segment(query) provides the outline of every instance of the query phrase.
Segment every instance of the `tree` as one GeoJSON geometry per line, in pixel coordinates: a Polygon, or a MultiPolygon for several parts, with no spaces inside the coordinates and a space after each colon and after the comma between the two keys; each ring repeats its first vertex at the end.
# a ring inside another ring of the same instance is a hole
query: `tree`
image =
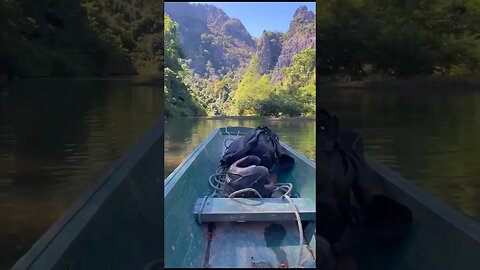
{"type": "Polygon", "coordinates": [[[318,42],[322,45],[317,53],[317,59],[320,73],[329,76],[350,77],[354,79],[360,79],[371,74],[383,74],[399,78],[403,78],[415,75],[430,75],[438,73],[446,75],[459,72],[464,74],[480,72],[479,64],[480,60],[477,52],[480,45],[480,1],[428,0],[336,0],[327,2],[318,7],[317,18],[317,30],[319,34],[318,42]]]}
{"type": "Polygon", "coordinates": [[[184,59],[184,55],[182,51],[178,36],[177,37],[178,24],[170,19],[169,16],[165,15],[165,28],[164,33],[165,41],[165,57],[164,80],[165,106],[166,115],[171,116],[205,115],[205,113],[202,107],[197,103],[198,99],[192,95],[191,87],[185,79],[191,72],[188,70],[187,63],[184,59]]]}

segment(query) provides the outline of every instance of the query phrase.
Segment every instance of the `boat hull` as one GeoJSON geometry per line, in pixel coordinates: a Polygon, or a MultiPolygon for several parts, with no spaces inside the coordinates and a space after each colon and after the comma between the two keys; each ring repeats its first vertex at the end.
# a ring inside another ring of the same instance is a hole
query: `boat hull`
{"type": "Polygon", "coordinates": [[[435,269],[456,269],[469,270],[480,269],[480,225],[426,193],[390,169],[370,157],[367,157],[368,164],[380,175],[385,179],[389,190],[394,199],[410,208],[413,216],[413,220],[410,232],[406,239],[397,245],[389,246],[383,245],[377,246],[364,241],[358,247],[358,259],[359,269],[399,269],[416,269],[420,270],[435,269]]]}
{"type": "MultiPolygon", "coordinates": [[[[245,134],[251,128],[237,127],[229,127],[228,130],[222,129],[217,129],[165,180],[164,200],[165,226],[165,267],[177,268],[206,267],[251,267],[253,261],[266,261],[277,267],[281,262],[287,262],[291,266],[295,266],[299,249],[299,234],[295,219],[288,222],[251,222],[241,223],[231,222],[211,223],[215,226],[205,224],[199,225],[192,215],[197,199],[211,194],[208,183],[208,177],[218,169],[220,159],[225,149],[224,143],[229,134],[245,134]]],[[[295,159],[295,167],[286,175],[279,175],[279,182],[286,180],[293,184],[294,192],[298,193],[303,198],[308,198],[315,201],[315,164],[289,147],[284,145],[286,149],[295,159]]],[[[315,239],[315,222],[309,222],[305,229],[304,259],[314,267],[315,239]]]]}

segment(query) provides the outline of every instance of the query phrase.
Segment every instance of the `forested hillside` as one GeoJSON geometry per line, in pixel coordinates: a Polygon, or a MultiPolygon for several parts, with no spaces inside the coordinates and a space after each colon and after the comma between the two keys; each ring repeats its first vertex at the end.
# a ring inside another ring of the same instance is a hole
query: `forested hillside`
{"type": "Polygon", "coordinates": [[[194,72],[202,76],[210,76],[211,73],[222,76],[226,75],[229,71],[234,71],[239,67],[247,65],[256,47],[255,42],[243,25],[238,19],[231,18],[226,15],[223,10],[212,5],[203,4],[195,5],[187,3],[172,3],[165,3],[165,13],[174,21],[179,24],[178,34],[181,41],[183,51],[187,59],[192,59],[190,66],[194,72]]]}
{"type": "Polygon", "coordinates": [[[177,33],[178,29],[178,24],[172,21],[167,14],[164,19],[165,26],[164,31],[165,48],[164,53],[164,62],[165,66],[164,71],[164,77],[165,111],[168,116],[172,115],[177,116],[205,115],[205,111],[195,102],[191,95],[192,94],[184,79],[190,72],[190,71],[184,60],[184,56],[177,33]]]}
{"type": "Polygon", "coordinates": [[[162,34],[163,22],[162,24],[163,10],[162,5],[156,0],[73,0],[54,1],[48,0],[19,0],[13,1],[1,0],[0,5],[0,74],[6,74],[10,77],[41,76],[101,76],[119,74],[148,73],[157,73],[161,67],[162,34]]]}
{"type": "MultiPolygon", "coordinates": [[[[185,86],[193,101],[211,115],[314,115],[315,109],[315,15],[305,7],[301,7],[295,12],[287,33],[265,31],[257,41],[247,32],[241,21],[229,17],[220,9],[211,5],[180,3],[166,3],[165,12],[178,26],[176,35],[180,43],[180,48],[176,57],[182,64],[182,76],[177,76],[177,81],[185,86]]],[[[168,88],[169,94],[176,95],[178,88],[168,88]]],[[[184,107],[186,111],[187,103],[177,102],[177,106],[184,107]]],[[[179,115],[167,108],[168,115],[179,115]]],[[[165,72],[170,68],[170,64],[166,63],[165,72]]],[[[171,39],[166,36],[165,43],[171,39]]]]}
{"type": "Polygon", "coordinates": [[[319,49],[317,56],[320,74],[327,76],[335,80],[345,78],[354,80],[376,75],[400,78],[407,78],[420,75],[475,75],[480,73],[480,1],[476,0],[336,0],[323,2],[317,6],[317,30],[319,34],[319,49]]]}

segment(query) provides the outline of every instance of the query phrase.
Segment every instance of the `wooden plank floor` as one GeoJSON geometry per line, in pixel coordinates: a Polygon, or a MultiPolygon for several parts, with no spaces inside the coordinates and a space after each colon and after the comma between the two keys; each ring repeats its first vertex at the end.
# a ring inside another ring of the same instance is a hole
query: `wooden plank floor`
{"type": "MultiPolygon", "coordinates": [[[[295,267],[298,261],[299,241],[298,227],[295,221],[286,221],[282,222],[248,222],[242,223],[228,222],[216,223],[214,229],[208,257],[208,266],[214,268],[252,268],[252,256],[254,261],[261,261],[268,262],[272,267],[277,267],[282,263],[288,263],[288,267],[295,267]]],[[[306,241],[304,241],[302,263],[305,268],[315,268],[315,263],[314,254],[307,248],[306,241]]]]}

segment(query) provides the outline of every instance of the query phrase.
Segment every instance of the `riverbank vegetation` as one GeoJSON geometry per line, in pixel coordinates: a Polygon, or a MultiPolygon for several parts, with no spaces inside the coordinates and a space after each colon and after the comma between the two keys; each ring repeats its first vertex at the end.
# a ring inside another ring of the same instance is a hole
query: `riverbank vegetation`
{"type": "Polygon", "coordinates": [[[480,2],[475,0],[401,0],[337,0],[325,2],[317,7],[317,30],[319,34],[317,58],[320,75],[335,81],[342,80],[362,80],[369,77],[384,78],[409,78],[413,76],[478,76],[480,72],[480,2]]]}
{"type": "MultiPolygon", "coordinates": [[[[189,93],[195,102],[206,110],[202,112],[210,115],[271,116],[279,116],[283,115],[292,116],[311,116],[315,114],[315,102],[316,98],[315,83],[315,49],[306,49],[294,56],[293,66],[282,69],[283,79],[279,82],[273,85],[269,74],[260,75],[258,68],[258,56],[253,56],[248,66],[240,78],[236,80],[234,72],[230,72],[222,77],[216,75],[212,69],[207,68],[207,72],[210,72],[209,76],[202,77],[190,70],[184,57],[176,32],[178,25],[165,15],[165,90],[167,101],[167,111],[169,115],[180,116],[188,115],[188,109],[194,107],[183,101],[180,107],[177,100],[184,101],[189,98],[189,93]]],[[[201,110],[196,107],[195,114],[202,114],[201,110]]]]}
{"type": "Polygon", "coordinates": [[[183,58],[184,58],[179,39],[177,35],[178,24],[174,22],[167,16],[165,16],[164,21],[165,25],[164,30],[164,40],[165,44],[164,49],[165,64],[164,73],[164,85],[165,109],[168,114],[178,116],[203,115],[206,113],[205,112],[192,97],[191,93],[185,79],[190,73],[189,69],[185,63],[183,58]]]}
{"type": "Polygon", "coordinates": [[[124,74],[151,73],[159,73],[162,61],[161,57],[163,44],[162,39],[163,21],[162,23],[163,5],[153,0],[138,0],[134,1],[118,0],[74,0],[56,1],[42,0],[30,1],[24,0],[12,1],[0,1],[0,75],[5,73],[9,77],[48,77],[103,76],[124,74]]]}
{"type": "Polygon", "coordinates": [[[294,62],[292,66],[283,68],[283,78],[278,84],[271,85],[269,75],[260,75],[257,68],[257,64],[258,59],[254,57],[239,83],[237,88],[232,97],[230,110],[226,114],[233,115],[261,115],[276,116],[283,115],[296,116],[301,115],[310,116],[315,114],[315,101],[316,97],[315,84],[315,49],[305,49],[301,53],[294,56],[294,62]]]}

